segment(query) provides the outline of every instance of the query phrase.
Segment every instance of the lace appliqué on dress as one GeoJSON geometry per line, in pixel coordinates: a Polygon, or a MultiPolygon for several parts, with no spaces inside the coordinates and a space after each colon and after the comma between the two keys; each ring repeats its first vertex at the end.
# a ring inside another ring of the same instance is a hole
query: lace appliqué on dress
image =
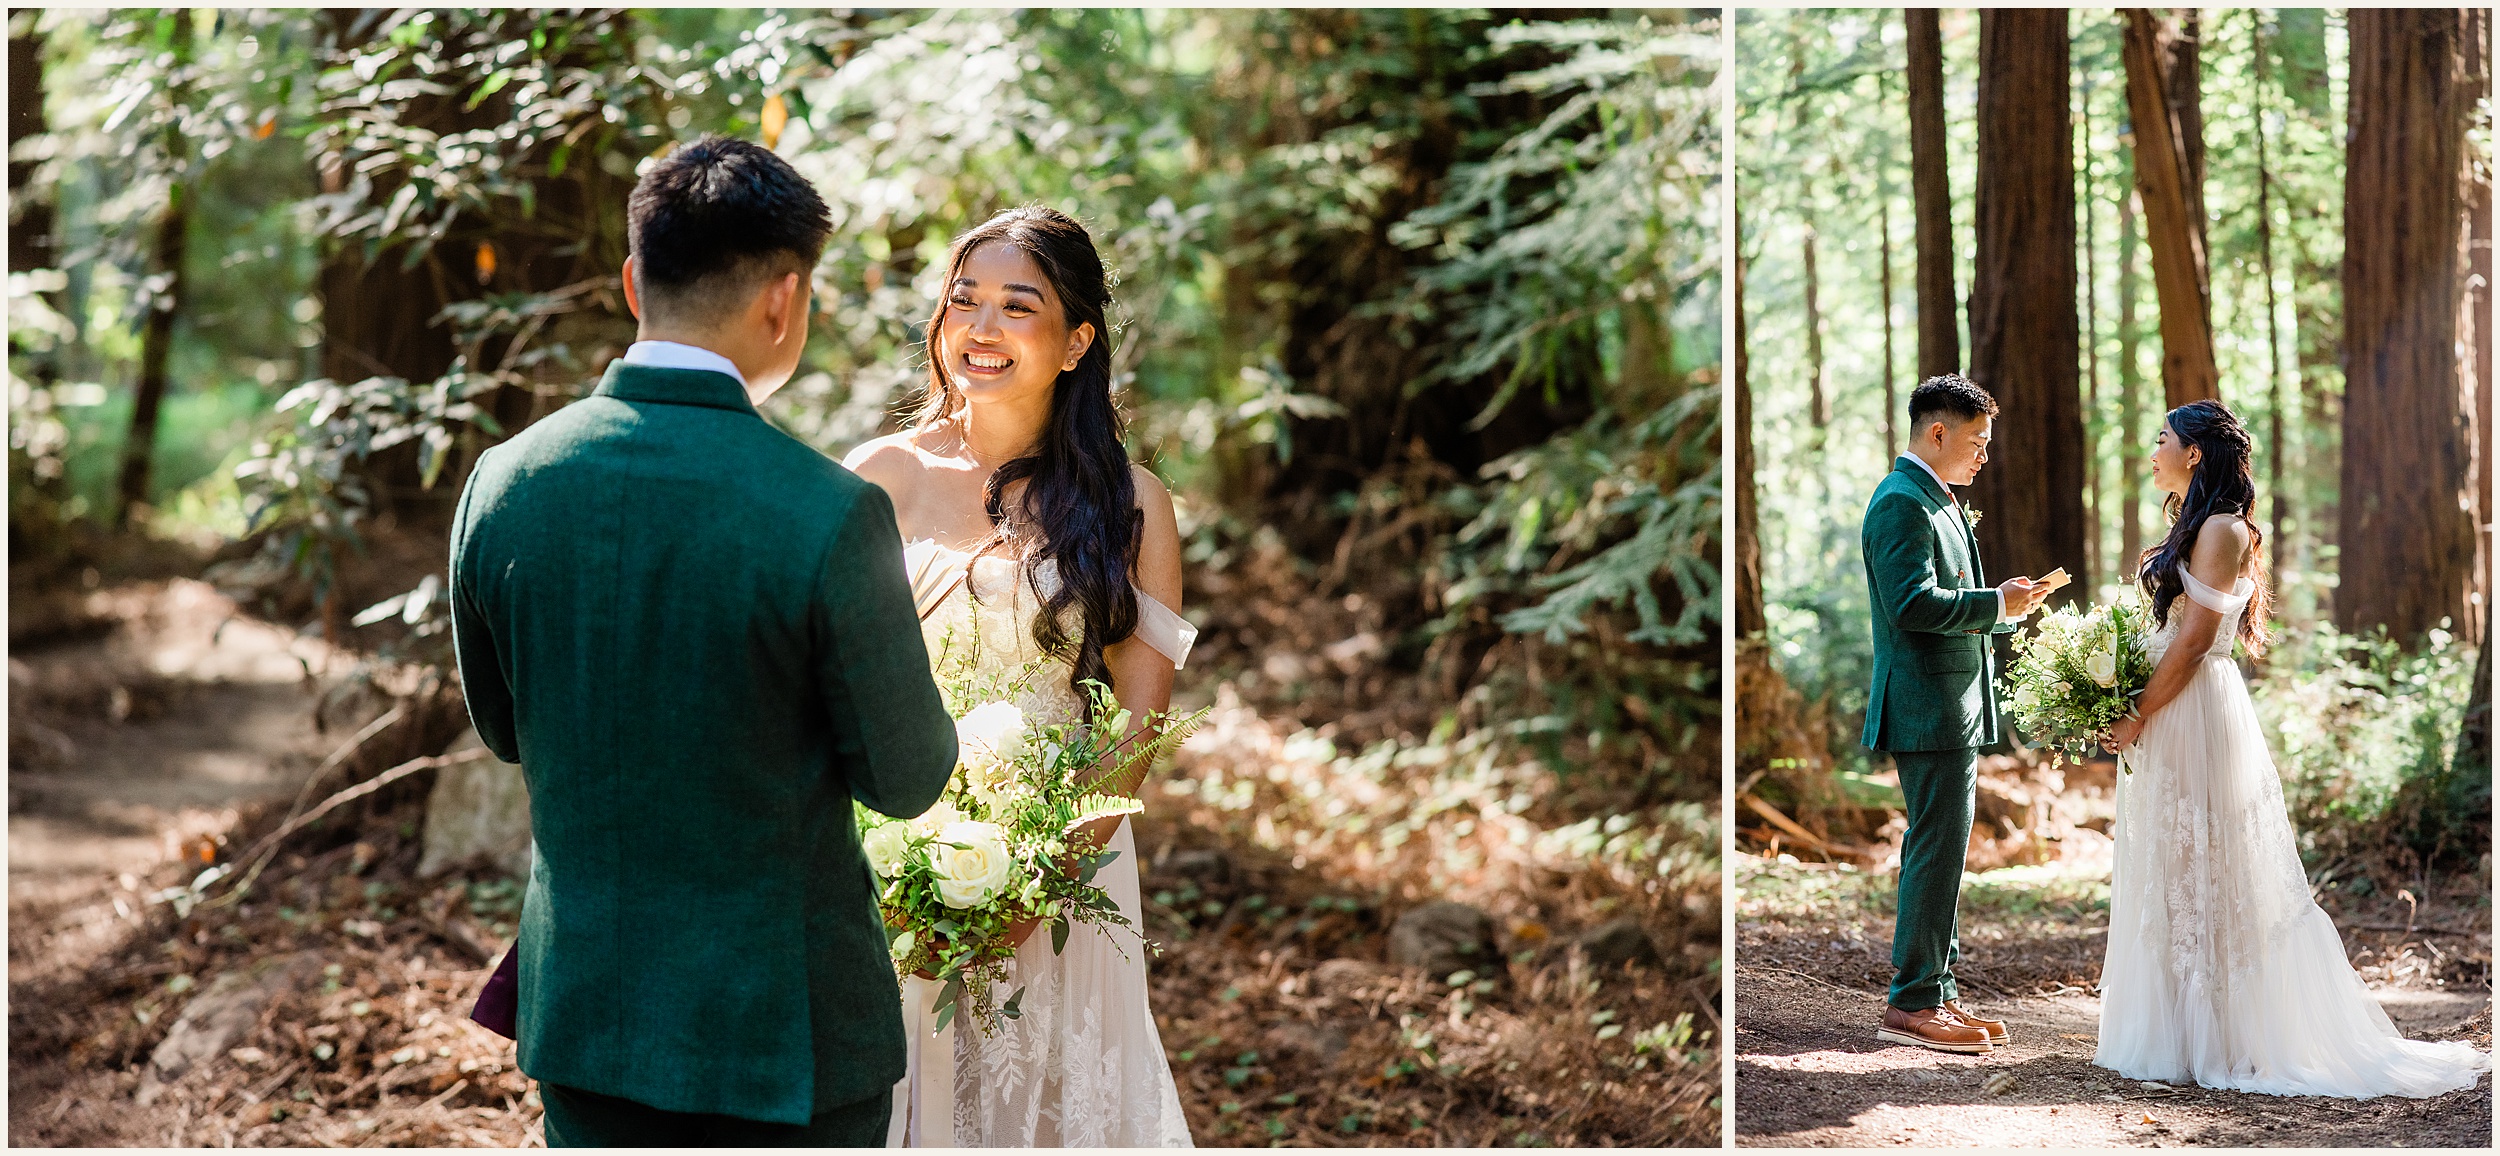
{"type": "MultiPolygon", "coordinates": [[[[2150,719],[2126,760],[2135,773],[2119,777],[2109,940],[2102,980],[2101,1032],[2096,1063],[2137,1079],[2188,1080],[2210,1087],[2289,1095],[2428,1096],[2474,1085],[2490,1061],[2468,1045],[2405,1041],[2353,971],[2330,919],[2312,901],[2277,774],[2244,680],[2229,656],[2239,621],[2255,590],[2244,578],[2227,594],[2184,574],[2187,597],[2223,617],[2187,688],[2150,719]]],[[[2174,604],[2171,621],[2146,639],[2156,665],[2177,636],[2185,607],[2174,604]]]]}

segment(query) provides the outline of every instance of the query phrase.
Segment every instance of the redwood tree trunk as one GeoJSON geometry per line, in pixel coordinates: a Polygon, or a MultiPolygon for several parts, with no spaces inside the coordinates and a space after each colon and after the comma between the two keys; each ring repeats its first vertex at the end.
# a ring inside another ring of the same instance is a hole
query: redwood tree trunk
{"type": "MultiPolygon", "coordinates": [[[[1982,11],[1978,86],[1977,249],[1971,305],[1972,378],[2001,402],[1989,463],[1969,490],[1973,504],[1986,515],[1979,528],[1982,559],[1992,582],[2083,565],[2083,440],[2080,416],[2074,175],[2071,148],[2069,42],[2065,9],[1988,9],[1982,11]]],[[[2068,600],[2084,591],[2078,584],[2062,592],[2068,600]]]]}
{"type": "Polygon", "coordinates": [[[1745,263],[1741,229],[1736,230],[1737,248],[1731,299],[1735,326],[1733,423],[1735,500],[1734,535],[1735,596],[1734,629],[1739,644],[1764,634],[1767,624],[1762,584],[1752,427],[1744,295],[1745,263]]]}
{"type": "Polygon", "coordinates": [[[1907,31],[1907,87],[1911,142],[1915,240],[1918,372],[1921,379],[1962,370],[1953,264],[1950,189],[1947,167],[1940,28],[1935,9],[1909,9],[1904,12],[1907,31]]]}
{"type": "Polygon", "coordinates": [[[2159,308],[2166,402],[2169,407],[2220,396],[2210,324],[2209,279],[2201,194],[2202,142],[2190,142],[2191,130],[2201,132],[2201,117],[2192,113],[2193,123],[2184,123],[2175,100],[2174,62],[2184,54],[2187,88],[2194,89],[2192,46],[2182,55],[2172,30],[2150,9],[2127,9],[2123,48],[2138,186],[2142,194],[2159,308]]]}
{"type": "Polygon", "coordinates": [[[1821,336],[1820,281],[1816,231],[1810,220],[1805,227],[1802,245],[1802,258],[1804,278],[1805,339],[1810,391],[1810,423],[1816,434],[1815,440],[1819,449],[1822,433],[1831,422],[1831,402],[1826,381],[1826,367],[1821,336]]]}
{"type": "Polygon", "coordinates": [[[148,315],[143,329],[141,355],[133,410],[122,452],[115,526],[128,526],[135,511],[147,503],[152,471],[153,450],[163,399],[168,387],[170,346],[184,288],[184,272],[189,216],[188,183],[178,178],[170,184],[167,203],[159,219],[153,264],[157,276],[165,278],[162,289],[150,295],[148,315]]]}
{"type": "Polygon", "coordinates": [[[1897,453],[1903,445],[1898,439],[1898,426],[1903,416],[1895,412],[1899,404],[1896,386],[1895,320],[1890,308],[1894,302],[1893,243],[1889,205],[1889,191],[1879,169],[1876,193],[1878,203],[1879,245],[1879,284],[1882,301],[1883,335],[1884,432],[1886,452],[1897,453]]]}
{"type": "MultiPolygon", "coordinates": [[[[2178,128],[2177,139],[2184,160],[2192,225],[2200,245],[2211,251],[2204,188],[2208,171],[2201,107],[2201,15],[2197,8],[2172,9],[2178,23],[2166,26],[2167,35],[2163,56],[2165,100],[2178,128]]],[[[2210,328],[2210,298],[2206,299],[2207,322],[2210,328]]]]}
{"type": "Polygon", "coordinates": [[[43,94],[43,64],[44,38],[34,27],[40,12],[13,13],[8,44],[9,92],[7,110],[7,139],[13,155],[7,163],[7,182],[12,209],[8,223],[7,269],[12,272],[54,267],[52,228],[54,216],[50,191],[30,184],[38,163],[13,157],[19,142],[47,131],[43,94]]]}
{"type": "Polygon", "coordinates": [[[2473,41],[2487,34],[2488,16],[2456,9],[2356,9],[2350,15],[2351,71],[2345,201],[2344,329],[2347,376],[2341,472],[2340,568],[2333,613],[2339,629],[2361,631],[2380,626],[2409,645],[2445,620],[2471,630],[2468,610],[2478,590],[2474,488],[2477,433],[2474,374],[2457,356],[2467,245],[2467,124],[2481,87],[2473,41]]]}
{"type": "Polygon", "coordinates": [[[2102,579],[2104,504],[2101,488],[2097,426],[2101,413],[2100,365],[2098,356],[2096,207],[2097,195],[2092,147],[2092,88],[2088,81],[2076,103],[2081,115],[2077,151],[2081,158],[2081,191],[2079,196],[2083,235],[2080,251],[2083,264],[2082,294],[2083,318],[2082,345],[2085,386],[2083,418],[2086,440],[2084,456],[2084,490],[2086,498],[2085,565],[2081,580],[2087,590],[2097,589],[2102,579]]]}
{"type": "Polygon", "coordinates": [[[2484,601],[2469,607],[2470,629],[2465,633],[2479,643],[2488,636],[2493,569],[2493,524],[2492,459],[2488,442],[2493,420],[2492,246],[2493,236],[2492,186],[2487,165],[2478,167],[2469,200],[2470,271],[2466,304],[2461,323],[2470,326],[2476,436],[2468,444],[2476,455],[2470,488],[2475,503],[2473,521],[2477,528],[2475,565],[2476,589],[2483,593],[2484,601]]]}
{"type": "Polygon", "coordinates": [[[2116,569],[2120,582],[2136,582],[2143,547],[2141,515],[2144,441],[2141,432],[2141,385],[2138,319],[2137,233],[2134,192],[2129,188],[2120,196],[2117,283],[2118,388],[2120,392],[2120,479],[2121,547],[2116,569]]]}
{"type": "MultiPolygon", "coordinates": [[[[2479,644],[2487,638],[2492,593],[2493,502],[2490,439],[2493,428],[2493,335],[2492,330],[2493,216],[2490,156],[2468,160],[2468,276],[2461,324],[2469,326],[2475,425],[2467,446],[2476,455],[2468,483],[2474,502],[2472,521],[2476,527],[2475,588],[2483,597],[2468,604],[2466,636],[2479,644]]],[[[2463,48],[2468,93],[2490,91],[2489,9],[2468,10],[2463,48]]],[[[2474,127],[2487,139],[2491,126],[2487,119],[2474,127]]],[[[2489,676],[2488,647],[2484,647],[2484,676],[2489,676]]],[[[2488,681],[2479,680],[2476,685],[2488,688],[2488,681]]]]}
{"type": "Polygon", "coordinates": [[[2289,451],[2284,413],[2289,403],[2285,388],[2279,320],[2280,304],[2276,285],[2271,222],[2272,184],[2266,137],[2267,53],[2260,26],[2259,34],[2252,38],[2253,74],[2252,124],[2258,171],[2257,233],[2267,315],[2269,416],[2265,453],[2267,464],[2267,493],[2270,499],[2269,530],[2274,536],[2269,548],[2267,581],[2278,591],[2286,557],[2286,528],[2290,520],[2291,500],[2285,481],[2285,461],[2289,451]]]}

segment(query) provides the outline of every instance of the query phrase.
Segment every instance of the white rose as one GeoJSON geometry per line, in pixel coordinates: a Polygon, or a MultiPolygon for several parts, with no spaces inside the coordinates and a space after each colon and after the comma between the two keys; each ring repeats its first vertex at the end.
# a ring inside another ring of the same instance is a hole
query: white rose
{"type": "Polygon", "coordinates": [[[998,892],[1009,880],[1013,864],[1002,830],[994,824],[974,821],[960,821],[949,824],[939,832],[931,857],[940,898],[947,906],[960,909],[976,906],[998,892]]]}
{"type": "Polygon", "coordinates": [[[2086,671],[2097,685],[2105,688],[2114,687],[2116,680],[2116,660],[2114,654],[2107,652],[2098,652],[2087,658],[2084,663],[2086,671]]]}
{"type": "Polygon", "coordinates": [[[993,813],[998,810],[1011,787],[1015,784],[1018,768],[1014,763],[995,760],[984,760],[967,764],[962,770],[966,791],[993,813]]]}
{"type": "Polygon", "coordinates": [[[901,873],[909,859],[911,830],[905,823],[885,823],[871,829],[862,835],[862,848],[873,871],[882,879],[893,879],[901,873]]]}
{"type": "Polygon", "coordinates": [[[960,759],[966,766],[1012,762],[1023,755],[1030,734],[1022,711],[1009,702],[992,702],[977,708],[957,721],[960,759]]]}
{"type": "Polygon", "coordinates": [[[934,836],[942,829],[963,819],[963,814],[950,802],[941,800],[924,813],[910,820],[909,825],[913,833],[925,837],[934,836]]]}

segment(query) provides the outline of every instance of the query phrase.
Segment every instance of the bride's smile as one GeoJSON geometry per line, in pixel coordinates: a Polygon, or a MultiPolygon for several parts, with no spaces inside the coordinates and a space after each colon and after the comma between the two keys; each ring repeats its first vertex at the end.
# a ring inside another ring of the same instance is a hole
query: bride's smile
{"type": "Polygon", "coordinates": [[[1065,308],[1050,292],[1050,279],[1031,256],[1013,244],[987,243],[968,253],[949,288],[939,338],[949,379],[974,403],[1004,402],[1046,407],[1051,389],[1061,373],[1073,368],[1096,336],[1092,324],[1069,325],[1065,308]]]}

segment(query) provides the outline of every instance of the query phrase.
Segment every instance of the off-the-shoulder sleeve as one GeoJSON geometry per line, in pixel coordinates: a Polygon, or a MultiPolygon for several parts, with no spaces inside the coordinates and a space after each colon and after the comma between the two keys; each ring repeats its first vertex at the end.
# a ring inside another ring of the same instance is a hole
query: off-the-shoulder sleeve
{"type": "Polygon", "coordinates": [[[1176,669],[1182,669],[1197,637],[1197,629],[1179,614],[1142,590],[1136,592],[1139,613],[1135,636],[1172,661],[1176,669]]]}
{"type": "Polygon", "coordinates": [[[2220,614],[2229,614],[2243,606],[2253,597],[2253,588],[2247,593],[2226,593],[2200,581],[2186,567],[2181,566],[2178,571],[2183,581],[2184,592],[2197,603],[2220,614]]]}

